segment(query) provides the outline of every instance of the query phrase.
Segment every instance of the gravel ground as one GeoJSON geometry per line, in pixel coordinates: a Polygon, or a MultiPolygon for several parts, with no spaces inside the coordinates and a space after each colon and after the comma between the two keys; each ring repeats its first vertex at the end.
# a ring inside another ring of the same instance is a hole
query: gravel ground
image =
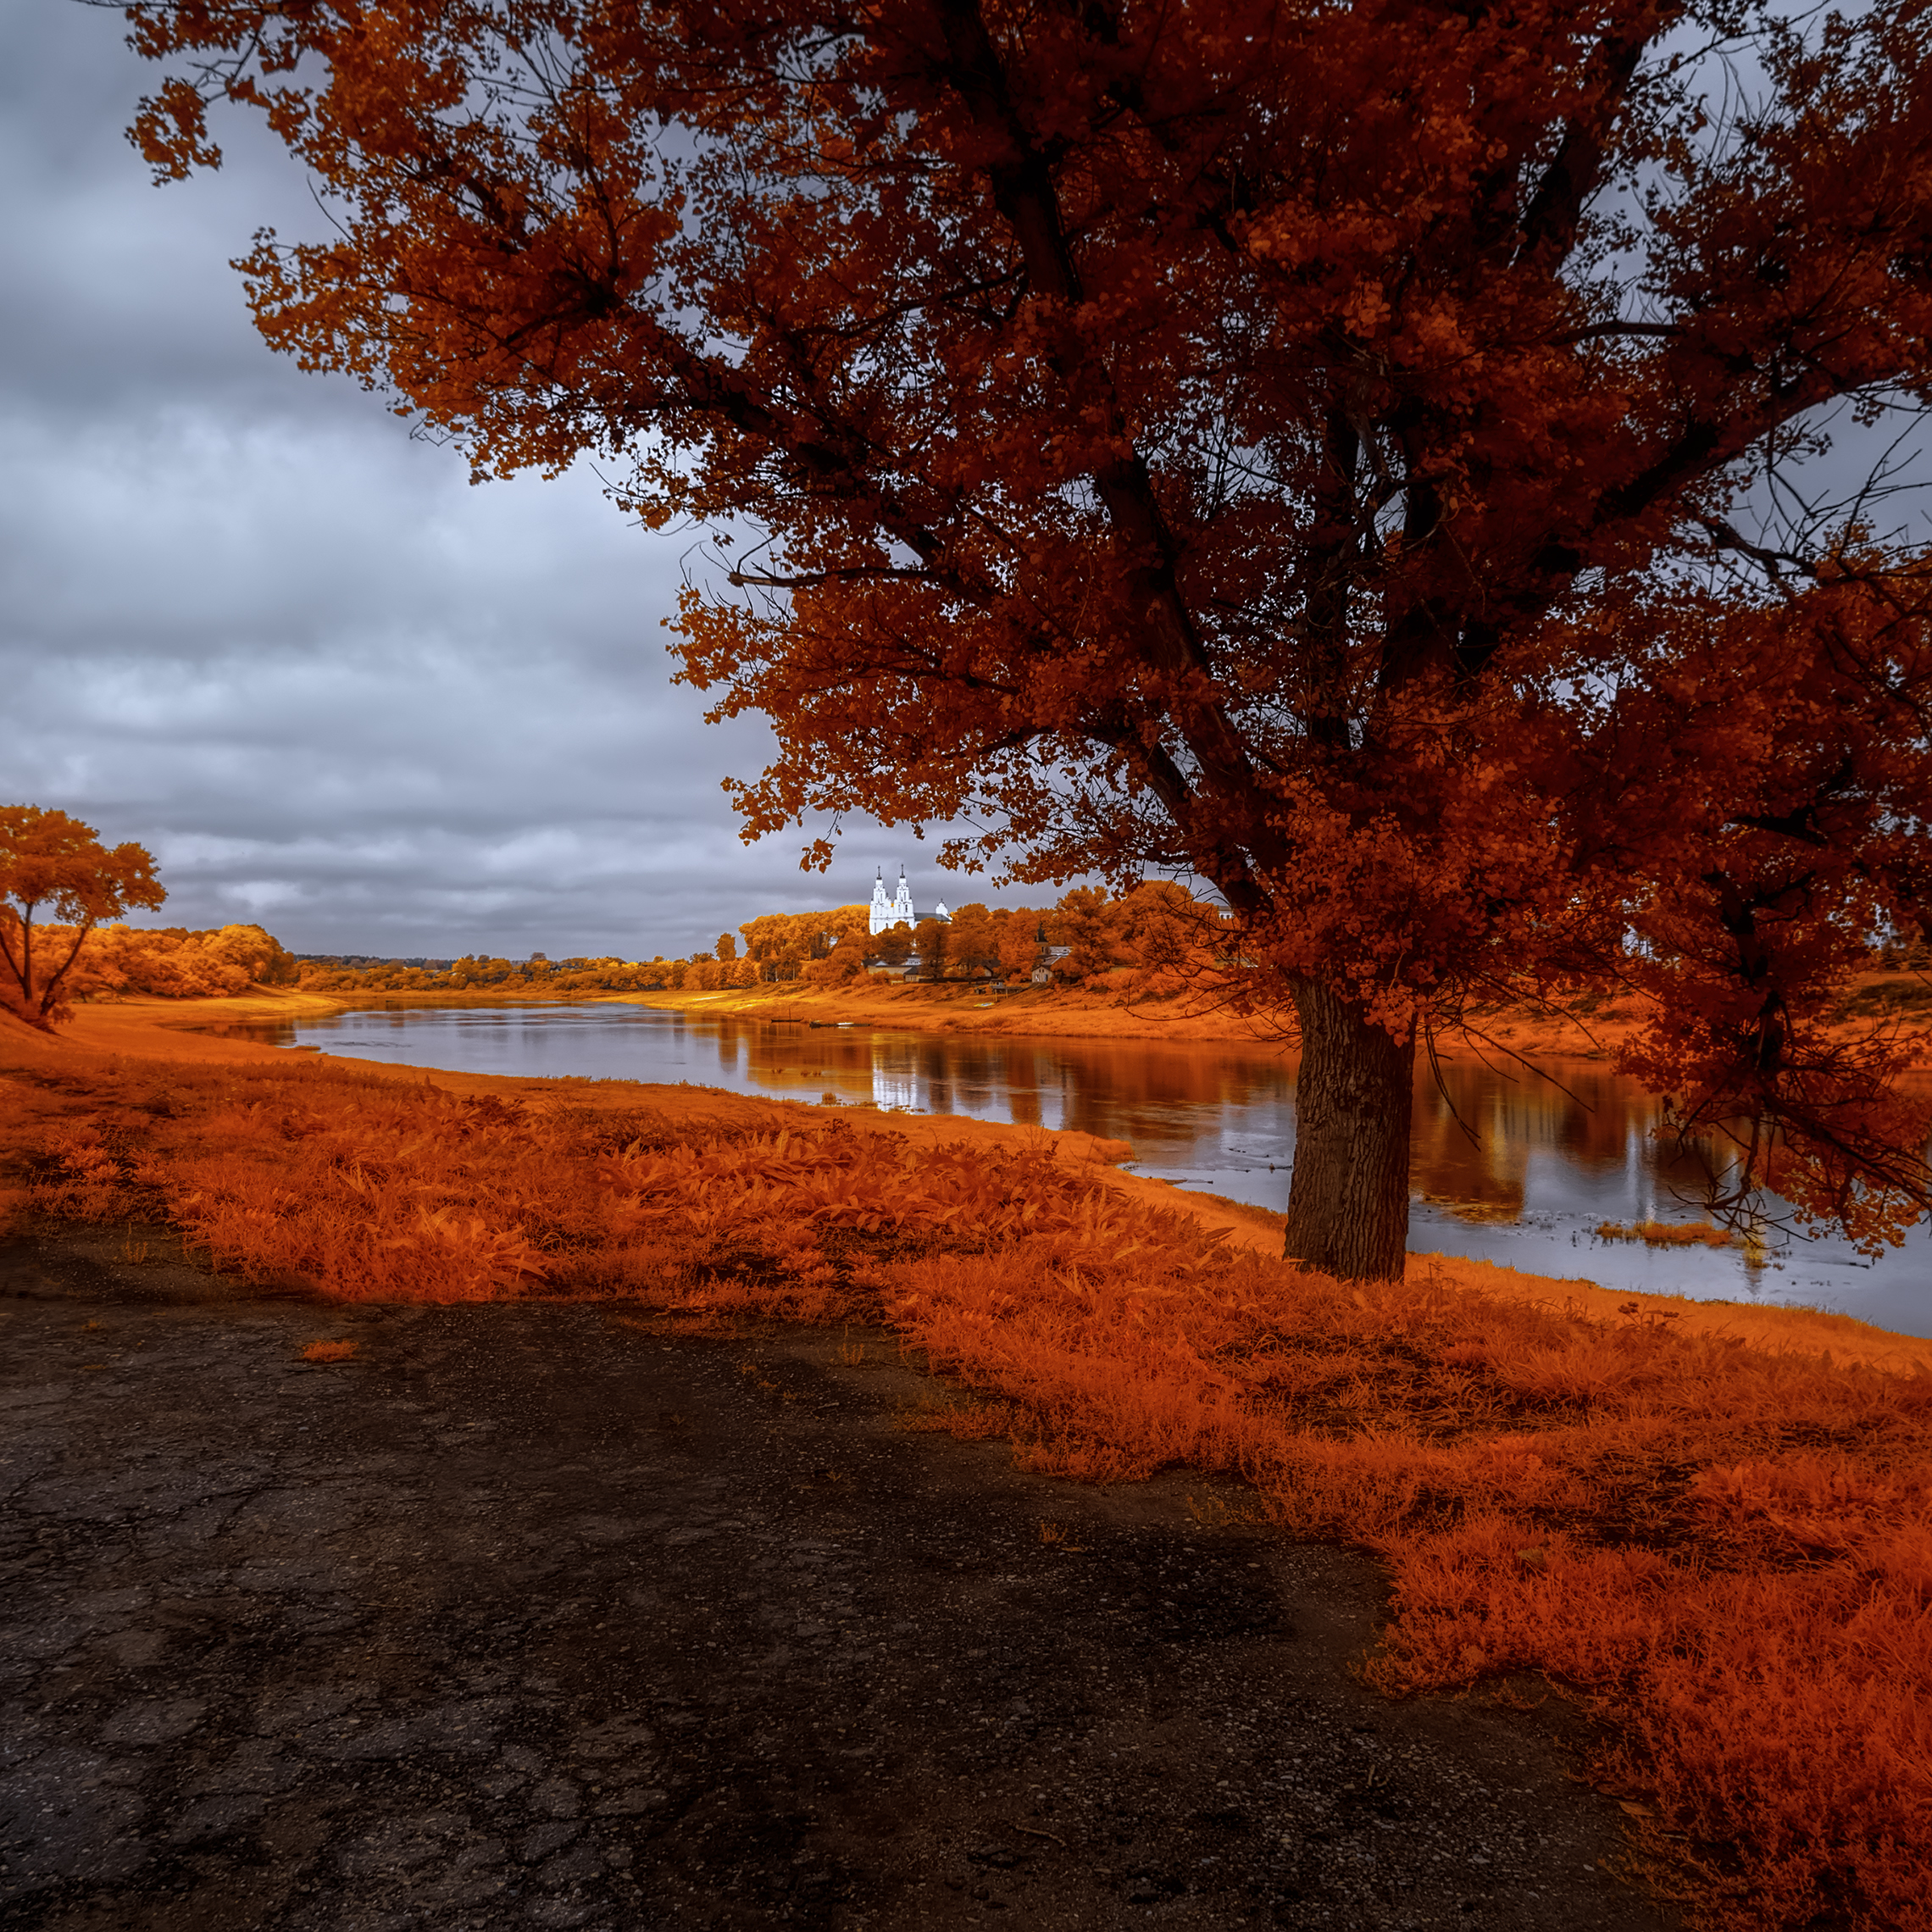
{"type": "Polygon", "coordinates": [[[262,1295],[169,1258],[157,1233],[46,1231],[0,1249],[0,1923],[19,1930],[819,1926],[1657,1929],[1675,1918],[1618,1879],[1620,1813],[1570,1776],[1575,1720],[1555,1701],[1527,1716],[1476,1701],[1386,1702],[1352,1679],[1383,1602],[1374,1565],[1346,1550],[1294,1546],[1236,1520],[1240,1496],[1180,1476],[1102,1491],[1016,1473],[1004,1446],[907,1433],[894,1416],[934,1387],[884,1337],[778,1330],[728,1340],[669,1339],[623,1307],[551,1305],[346,1308],[262,1295]],[[297,1353],[315,1338],[354,1340],[352,1360],[312,1368],[297,1353]]]}

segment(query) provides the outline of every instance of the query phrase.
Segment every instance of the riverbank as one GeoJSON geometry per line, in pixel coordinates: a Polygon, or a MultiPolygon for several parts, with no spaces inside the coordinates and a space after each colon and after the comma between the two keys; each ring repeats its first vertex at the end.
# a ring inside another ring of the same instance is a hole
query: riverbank
{"type": "MultiPolygon", "coordinates": [[[[1241,1013],[1190,994],[1131,997],[1102,990],[1030,987],[996,993],[984,985],[867,979],[836,989],[791,983],[702,992],[656,991],[608,996],[614,1000],[684,1013],[813,1025],[859,1025],[946,1033],[1029,1035],[1050,1038],[1218,1043],[1293,1052],[1296,1037],[1291,1013],[1241,1013]]],[[[1607,1062],[1645,1019],[1645,1002],[1627,993],[1579,1001],[1573,1014],[1518,1005],[1470,1009],[1471,1033],[1444,1035],[1437,1042],[1438,1057],[1448,1061],[1476,1057],[1607,1062]]],[[[1932,991],[1918,974],[1875,973],[1861,976],[1848,996],[1846,1017],[1833,1030],[1838,1037],[1852,1041],[1885,1018],[1901,1015],[1924,1029],[1932,1019],[1932,991]]],[[[1916,1076],[1932,1076],[1932,1038],[1924,1038],[1911,1064],[1916,1076]]]]}
{"type": "MultiPolygon", "coordinates": [[[[265,988],[221,1001],[172,1000],[139,996],[107,996],[77,1007],[76,1019],[90,1037],[106,1038],[119,1016],[136,1029],[191,1025],[223,1012],[238,1018],[291,1017],[381,1008],[634,1004],[697,1016],[725,1016],[773,1023],[1058,1038],[1211,1043],[1292,1051],[1292,1016],[1285,1013],[1241,1013],[1190,994],[1130,998],[1107,991],[1030,986],[1006,991],[956,982],[897,981],[870,978],[833,989],[795,981],[719,991],[550,994],[536,988],[386,991],[322,993],[265,988]]],[[[1585,1024],[1517,1008],[1498,1010],[1482,1022],[1488,1038],[1507,1050],[1572,1058],[1603,1058],[1635,1023],[1635,1007],[1610,1005],[1585,1024]]],[[[1445,1058],[1476,1051],[1474,1044],[1458,1041],[1443,1044],[1445,1058]]]]}
{"type": "MultiPolygon", "coordinates": [[[[1932,1780],[1921,1746],[1932,1658],[1921,1593],[1932,1547],[1928,1344],[1790,1310],[1737,1311],[1629,1296],[1607,1310],[1568,1283],[1475,1283],[1421,1257],[1406,1285],[1349,1286],[1275,1259],[1264,1222],[1131,1181],[1068,1136],[624,1083],[433,1075],[152,1028],[138,1058],[138,1016],[124,1008],[62,1039],[0,1032],[4,1179],[25,1232],[95,1230],[135,1269],[174,1237],[255,1291],[369,1312],[547,1307],[600,1311],[662,1340],[738,1343],[761,1323],[886,1330],[950,1387],[911,1423],[963,1442],[1007,1441],[1019,1470],[1116,1486],[1178,1468],[1226,1485],[1268,1535],[1363,1548],[1385,1567],[1391,1616],[1366,1676],[1385,1690],[1524,1693],[1554,1685],[1607,1725],[1592,1774],[1618,1795],[1652,1868],[1696,1893],[1714,1923],[1792,1931],[1826,1913],[1853,1932],[1907,1924],[1932,1887],[1932,1780]]],[[[521,1374],[522,1344],[501,1366],[508,1396],[521,1374]]]]}
{"type": "MultiPolygon", "coordinates": [[[[700,1017],[727,1017],[765,1023],[1057,1039],[1218,1044],[1293,1054],[1296,1036],[1287,1011],[1241,1012],[1196,994],[1130,997],[1103,989],[1026,986],[1006,991],[957,982],[897,981],[870,977],[832,989],[796,981],[719,991],[551,994],[536,988],[319,993],[266,987],[219,1002],[112,996],[80,1006],[76,1016],[111,1030],[117,1013],[139,1028],[196,1024],[188,1009],[224,1008],[238,1018],[328,1013],[369,1008],[633,1004],[700,1017]]],[[[1606,1062],[1644,1020],[1644,1002],[1631,995],[1610,995],[1578,1002],[1572,1014],[1518,1005],[1471,1008],[1472,1032],[1439,1039],[1439,1058],[1606,1062]]],[[[1850,1043],[1879,1024],[1902,1019],[1918,1031],[1905,1079],[1916,1087],[1932,1084],[1932,991],[1920,974],[1874,972],[1857,979],[1834,1035],[1850,1043]]]]}
{"type": "MultiPolygon", "coordinates": [[[[1291,1014],[1283,1012],[1241,1013],[1192,994],[1130,997],[1104,991],[1034,986],[997,992],[983,985],[868,979],[834,989],[791,983],[706,992],[655,991],[612,996],[620,1001],[697,1015],[713,1014],[811,1025],[859,1025],[963,1034],[1008,1035],[1049,1038],[1217,1043],[1292,1051],[1295,1038],[1291,1014]]],[[[1587,1024],[1513,1008],[1484,1017],[1483,1028],[1494,1042],[1511,1051],[1575,1058],[1605,1058],[1635,1023],[1635,1007],[1607,1007],[1587,1024]]],[[[1474,1043],[1459,1041],[1444,1044],[1446,1057],[1477,1051],[1474,1043]]]]}
{"type": "Polygon", "coordinates": [[[166,1025],[172,1008],[175,1024],[197,1024],[187,1009],[231,1010],[237,1018],[345,1012],[373,1007],[430,1008],[545,1005],[635,1004],[699,1015],[712,1014],[812,1025],[860,1024],[911,1030],[1028,1035],[1044,1037],[1188,1041],[1267,1046],[1285,1041],[1285,1016],[1245,1016],[1179,998],[1127,1002],[1108,994],[1064,989],[1030,987],[995,993],[982,985],[868,980],[841,989],[824,989],[794,982],[707,992],[653,991],[551,994],[525,986],[506,991],[415,990],[319,993],[269,989],[222,1002],[159,1000],[137,996],[106,998],[78,1007],[76,1018],[92,1026],[112,1025],[114,1014],[126,1013],[135,1026],[166,1025]]]}
{"type": "MultiPolygon", "coordinates": [[[[1232,1248],[1269,1257],[1280,1254],[1284,1218],[1264,1208],[1178,1188],[1168,1181],[1119,1170],[1133,1150],[1123,1141],[957,1116],[886,1112],[863,1106],[832,1109],[702,1086],[642,1085],[630,1080],[515,1077],[338,1059],[369,1078],[473,1098],[618,1113],[645,1104],[669,1121],[698,1129],[745,1130],[836,1116],[859,1132],[884,1135],[910,1149],[960,1144],[985,1152],[1053,1150],[1056,1158],[1088,1171],[1096,1183],[1143,1208],[1185,1214],[1232,1248]]],[[[1932,1339],[1900,1335],[1849,1316],[1806,1308],[1609,1289],[1585,1278],[1542,1275],[1463,1256],[1414,1252],[1407,1261],[1412,1285],[1470,1290],[1556,1313],[1612,1322],[1638,1319],[1780,1352],[1795,1350],[1910,1372],[1920,1362],[1932,1372],[1932,1339]]],[[[347,1010],[357,1002],[291,990],[262,988],[243,997],[187,1001],[141,997],[82,1006],[58,1040],[36,1033],[0,1014],[0,1068],[12,1050],[44,1064],[66,1054],[160,1059],[213,1067],[300,1063],[308,1053],[197,1030],[212,1024],[312,1017],[347,1010]]],[[[446,1007],[447,999],[423,998],[408,1003],[446,1007]]],[[[677,996],[695,1002],[737,996],[677,996]]],[[[1079,1006],[1058,1009],[1077,1020],[1079,1006]]]]}

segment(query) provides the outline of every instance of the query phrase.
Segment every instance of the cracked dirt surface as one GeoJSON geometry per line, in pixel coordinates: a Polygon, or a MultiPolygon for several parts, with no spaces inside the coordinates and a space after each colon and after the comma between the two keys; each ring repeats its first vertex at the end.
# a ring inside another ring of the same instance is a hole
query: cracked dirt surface
{"type": "Polygon", "coordinates": [[[129,1266],[130,1235],[50,1230],[0,1247],[0,1922],[21,1932],[568,1927],[933,1926],[1662,1929],[1674,1917],[1610,1875],[1623,1843],[1616,1804],[1570,1779],[1559,1705],[1528,1717],[1474,1702],[1385,1702],[1351,1679],[1382,1602],[1371,1563],[1235,1523],[1196,1478],[1096,1491],[1014,1471],[1005,1447],[905,1432],[895,1413],[934,1389],[884,1337],[778,1330],[729,1340],[663,1337],[627,1307],[541,1304],[353,1309],[269,1297],[176,1262],[129,1266]],[[309,1368],[298,1351],[318,1337],[355,1341],[347,1363],[309,1368]]]}

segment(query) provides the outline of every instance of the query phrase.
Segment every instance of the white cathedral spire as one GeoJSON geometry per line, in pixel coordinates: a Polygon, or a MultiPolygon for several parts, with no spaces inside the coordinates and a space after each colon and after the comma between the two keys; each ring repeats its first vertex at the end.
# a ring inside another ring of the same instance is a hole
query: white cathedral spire
{"type": "Polygon", "coordinates": [[[903,866],[901,867],[895,897],[888,900],[881,868],[876,870],[874,886],[869,910],[869,931],[873,937],[900,924],[910,927],[917,924],[917,917],[903,866]]]}

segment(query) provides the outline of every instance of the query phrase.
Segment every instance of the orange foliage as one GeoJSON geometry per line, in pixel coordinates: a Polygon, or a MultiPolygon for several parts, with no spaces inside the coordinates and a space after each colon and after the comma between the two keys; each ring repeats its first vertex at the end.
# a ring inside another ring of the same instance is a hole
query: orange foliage
{"type": "Polygon", "coordinates": [[[1691,1881],[1711,1922],[1763,1932],[1828,1921],[1866,1932],[1916,1922],[1932,1880],[1932,1376],[1851,1366],[1642,1319],[1596,1320],[1446,1285],[1350,1285],[1224,1243],[1184,1213],[1108,1189],[1039,1147],[922,1146],[792,1108],[737,1102],[734,1127],[677,1126],[647,1107],[608,1112],[451,1094],[331,1064],[146,1067],[126,1062],[94,1076],[10,1086],[7,1108],[42,1210],[96,1219],[164,1214],[224,1266],[262,1280],[297,1274],[343,1300],[620,1296],[706,1329],[736,1316],[890,1320],[965,1393],[911,1425],[1010,1436],[1028,1467],[1116,1481],[1179,1463],[1246,1479],[1285,1531],[1365,1544],[1389,1564],[1396,1615],[1370,1674],[1389,1690],[1461,1686],[1507,1672],[1542,1671],[1610,1720],[1600,1776],[1648,1797],[1647,1851],[1691,1881]]]}
{"type": "Polygon", "coordinates": [[[242,993],[252,985],[287,983],[296,977],[296,963],[275,939],[257,924],[230,924],[220,929],[193,931],[184,929],[136,929],[120,924],[96,929],[87,935],[69,981],[76,997],[125,992],[172,998],[217,997],[242,993]]]}
{"type": "Polygon", "coordinates": [[[93,828],[58,812],[23,805],[0,808],[0,1008],[45,1030],[64,1015],[75,990],[74,974],[83,947],[97,923],[136,907],[158,908],[166,897],[154,875],[153,857],[141,846],[126,842],[110,851],[101,846],[93,828]],[[36,927],[42,909],[65,924],[36,927]]]}
{"type": "Polygon", "coordinates": [[[0,809],[0,1005],[42,1027],[69,1016],[74,999],[123,992],[179,998],[234,995],[257,983],[287,982],[296,978],[296,963],[275,939],[256,924],[231,924],[214,931],[139,928],[98,923],[136,907],[158,907],[165,898],[144,847],[126,843],[110,852],[98,844],[92,829],[58,813],[21,807],[0,809]],[[42,907],[53,914],[55,924],[36,919],[42,907]]]}
{"type": "MultiPolygon", "coordinates": [[[[761,981],[797,980],[823,962],[840,946],[863,947],[869,921],[868,907],[854,903],[812,913],[760,915],[740,925],[748,958],[758,963],[761,981]]],[[[851,963],[852,972],[860,969],[857,957],[851,963]]],[[[849,977],[842,969],[836,977],[849,977]]]]}

